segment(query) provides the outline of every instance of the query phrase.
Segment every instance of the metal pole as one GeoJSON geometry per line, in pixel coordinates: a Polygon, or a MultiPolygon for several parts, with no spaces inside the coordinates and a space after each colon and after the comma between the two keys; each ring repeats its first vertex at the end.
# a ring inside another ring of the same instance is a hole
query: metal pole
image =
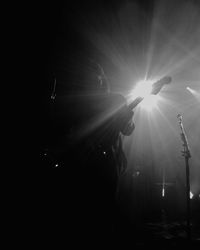
{"type": "Polygon", "coordinates": [[[179,118],[179,123],[181,130],[181,138],[183,142],[183,148],[182,155],[183,155],[185,159],[186,171],[186,196],[187,214],[186,218],[187,232],[187,239],[190,240],[191,240],[191,228],[190,224],[191,216],[190,196],[190,179],[189,162],[189,158],[191,158],[191,156],[190,152],[187,138],[183,125],[182,121],[182,117],[179,113],[177,116],[178,120],[179,118]]]}
{"type": "Polygon", "coordinates": [[[189,162],[189,158],[187,157],[185,157],[186,171],[186,193],[187,193],[186,197],[187,201],[187,237],[189,241],[191,238],[191,233],[190,220],[191,214],[190,197],[190,179],[189,162]]]}

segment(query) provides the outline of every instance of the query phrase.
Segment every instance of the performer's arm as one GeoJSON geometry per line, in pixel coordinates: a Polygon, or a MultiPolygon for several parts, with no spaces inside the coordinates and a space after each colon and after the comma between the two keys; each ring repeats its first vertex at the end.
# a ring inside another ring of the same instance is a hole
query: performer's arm
{"type": "Polygon", "coordinates": [[[121,133],[124,135],[128,136],[131,135],[135,128],[135,125],[132,119],[134,114],[134,112],[129,110],[126,106],[125,106],[123,110],[122,119],[121,133]]]}

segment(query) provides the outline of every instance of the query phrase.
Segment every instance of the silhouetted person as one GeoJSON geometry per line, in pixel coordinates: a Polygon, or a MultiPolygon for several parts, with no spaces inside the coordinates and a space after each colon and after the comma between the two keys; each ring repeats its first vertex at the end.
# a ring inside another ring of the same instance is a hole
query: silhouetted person
{"type": "Polygon", "coordinates": [[[119,177],[126,169],[126,158],[123,151],[122,138],[123,135],[128,136],[132,133],[135,127],[132,120],[133,112],[126,104],[126,100],[122,95],[111,92],[108,80],[102,68],[99,64],[92,62],[89,67],[89,71],[85,70],[85,77],[83,77],[83,86],[81,90],[70,95],[57,99],[56,114],[58,126],[57,137],[54,141],[52,147],[55,155],[59,155],[60,165],[57,171],[61,173],[57,181],[57,187],[58,197],[56,201],[58,205],[57,212],[60,217],[60,221],[64,220],[72,233],[75,237],[76,234],[85,238],[90,237],[95,237],[104,240],[115,237],[115,229],[117,217],[116,212],[116,197],[119,177]],[[61,211],[59,215],[59,207],[61,207],[61,211]]]}
{"type": "Polygon", "coordinates": [[[123,151],[122,138],[123,135],[129,136],[133,131],[135,126],[132,120],[133,113],[126,104],[126,100],[122,95],[110,92],[110,87],[107,79],[101,66],[97,64],[93,63],[90,69],[90,75],[86,76],[86,88],[81,95],[76,97],[76,103],[72,109],[75,114],[74,121],[70,130],[69,141],[71,140],[71,148],[73,148],[73,153],[70,152],[70,158],[73,154],[72,167],[75,171],[74,175],[78,184],[77,194],[79,199],[84,203],[85,209],[83,215],[86,219],[81,227],[83,231],[86,225],[91,227],[92,232],[107,237],[115,232],[115,221],[117,220],[116,211],[116,200],[118,181],[121,174],[125,171],[127,162],[123,151]]]}

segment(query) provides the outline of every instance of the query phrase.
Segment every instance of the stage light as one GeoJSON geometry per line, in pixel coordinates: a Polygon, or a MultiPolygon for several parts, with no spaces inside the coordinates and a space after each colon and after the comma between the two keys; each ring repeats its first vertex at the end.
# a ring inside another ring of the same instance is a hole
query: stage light
{"type": "Polygon", "coordinates": [[[154,95],[150,95],[146,97],[145,97],[143,101],[141,103],[141,107],[146,110],[149,111],[150,111],[157,106],[157,104],[159,97],[154,95]]]}
{"type": "Polygon", "coordinates": [[[135,96],[143,97],[144,98],[150,95],[152,88],[152,86],[153,82],[151,81],[140,81],[136,86],[133,91],[135,96]]]}
{"type": "Polygon", "coordinates": [[[198,91],[191,88],[187,86],[186,88],[199,102],[200,100],[200,92],[198,92],[198,91]]]}
{"type": "Polygon", "coordinates": [[[190,199],[194,198],[193,197],[193,194],[190,190],[190,199]]]}
{"type": "Polygon", "coordinates": [[[139,171],[135,171],[132,175],[132,177],[137,177],[141,174],[140,173],[139,171]]]}
{"type": "Polygon", "coordinates": [[[131,99],[136,99],[134,98],[140,97],[144,98],[140,104],[140,107],[148,111],[151,111],[157,104],[158,98],[159,97],[155,95],[151,95],[153,81],[139,81],[136,86],[132,91],[131,95],[131,99]]]}
{"type": "Polygon", "coordinates": [[[163,187],[162,192],[162,197],[166,196],[165,195],[165,189],[163,187]]]}
{"type": "Polygon", "coordinates": [[[190,93],[194,94],[196,92],[194,90],[189,87],[186,87],[186,88],[190,93]]]}

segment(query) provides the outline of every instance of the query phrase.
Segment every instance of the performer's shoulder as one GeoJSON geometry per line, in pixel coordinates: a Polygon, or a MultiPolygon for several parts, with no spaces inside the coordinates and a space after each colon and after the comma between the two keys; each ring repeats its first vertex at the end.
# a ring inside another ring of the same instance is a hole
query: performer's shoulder
{"type": "Polygon", "coordinates": [[[126,103],[126,98],[120,93],[114,92],[110,94],[110,97],[117,102],[122,104],[126,103]]]}

